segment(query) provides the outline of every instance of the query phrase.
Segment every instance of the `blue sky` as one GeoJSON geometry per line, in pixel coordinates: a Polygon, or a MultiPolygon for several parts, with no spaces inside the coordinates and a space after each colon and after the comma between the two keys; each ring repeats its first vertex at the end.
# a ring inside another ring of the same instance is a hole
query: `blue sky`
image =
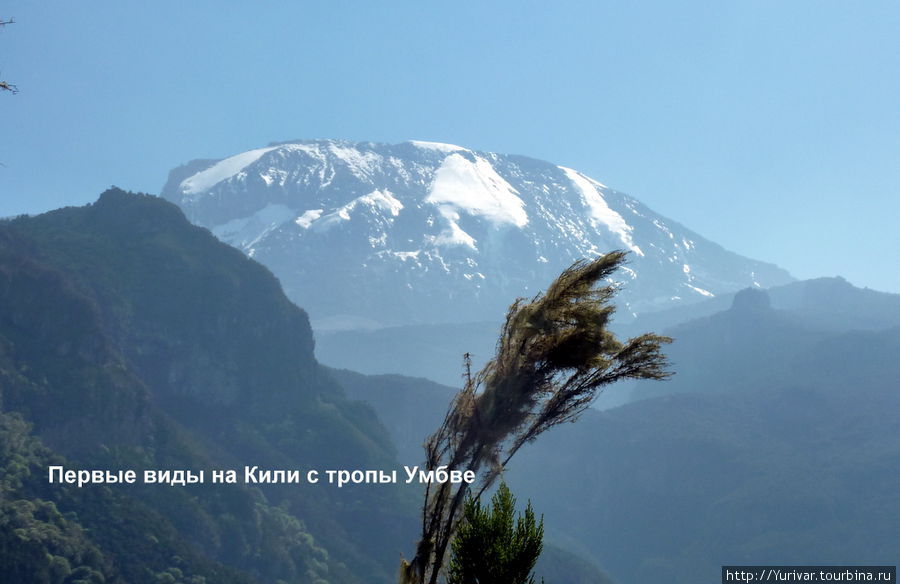
{"type": "Polygon", "coordinates": [[[1,95],[0,217],[90,202],[109,185],[158,194],[169,170],[193,158],[219,158],[272,142],[300,138],[328,138],[388,142],[416,139],[450,142],[476,149],[528,155],[578,169],[738,253],[779,264],[801,278],[842,275],[855,284],[900,293],[900,3],[889,1],[534,2],[529,0],[481,2],[135,2],[4,2],[0,16],[17,21],[0,32],[0,78],[19,85],[19,95],[1,95]]]}

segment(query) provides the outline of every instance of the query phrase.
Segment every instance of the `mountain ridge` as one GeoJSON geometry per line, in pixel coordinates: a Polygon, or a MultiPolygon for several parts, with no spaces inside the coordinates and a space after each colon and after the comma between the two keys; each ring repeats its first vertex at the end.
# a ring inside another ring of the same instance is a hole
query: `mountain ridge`
{"type": "Polygon", "coordinates": [[[623,316],[694,301],[750,286],[768,287],[793,280],[779,267],[739,256],[646,207],[637,200],[575,170],[525,156],[476,151],[449,144],[416,141],[397,144],[327,140],[302,140],[278,143],[218,160],[195,160],[172,170],[160,196],[178,204],[192,221],[268,266],[281,280],[288,295],[310,313],[317,329],[345,327],[353,328],[498,319],[513,298],[532,295],[572,262],[617,249],[630,250],[631,260],[620,276],[626,285],[621,296],[623,316]]]}

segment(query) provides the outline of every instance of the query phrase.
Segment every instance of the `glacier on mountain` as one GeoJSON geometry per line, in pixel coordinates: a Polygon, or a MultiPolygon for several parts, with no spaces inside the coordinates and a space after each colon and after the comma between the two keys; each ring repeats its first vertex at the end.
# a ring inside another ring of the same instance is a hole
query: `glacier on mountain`
{"type": "Polygon", "coordinates": [[[513,298],[534,295],[571,262],[615,249],[630,250],[630,263],[617,277],[625,284],[620,297],[623,315],[655,310],[750,286],[773,286],[791,281],[790,275],[775,266],[736,255],[578,171],[531,158],[475,151],[448,144],[416,141],[392,145],[325,140],[301,140],[262,147],[220,160],[196,160],[172,171],[161,195],[181,206],[190,219],[269,267],[280,279],[289,297],[308,310],[315,322],[364,323],[368,326],[500,319],[513,298]]]}
{"type": "Polygon", "coordinates": [[[611,209],[597,189],[606,187],[569,168],[559,167],[581,192],[583,199],[590,210],[590,215],[592,219],[605,225],[609,230],[617,235],[625,247],[640,256],[644,255],[643,251],[633,243],[631,235],[632,228],[620,214],[611,209]]]}
{"type": "Polygon", "coordinates": [[[185,179],[180,185],[182,193],[187,196],[202,194],[219,183],[234,176],[256,161],[267,152],[271,151],[275,147],[269,147],[249,151],[235,155],[218,162],[212,166],[185,179]]]}

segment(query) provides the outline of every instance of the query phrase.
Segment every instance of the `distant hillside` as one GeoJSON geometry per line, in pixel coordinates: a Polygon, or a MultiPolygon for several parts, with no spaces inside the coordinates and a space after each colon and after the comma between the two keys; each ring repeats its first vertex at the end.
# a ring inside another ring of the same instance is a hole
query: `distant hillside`
{"type": "Polygon", "coordinates": [[[677,339],[668,352],[679,373],[665,385],[642,383],[635,384],[634,397],[643,398],[679,392],[690,393],[733,393],[791,385],[832,385],[837,376],[855,385],[854,379],[864,379],[882,372],[896,372],[900,378],[897,362],[880,345],[891,338],[892,331],[900,330],[900,296],[859,290],[839,281],[828,281],[824,295],[818,281],[796,297],[795,309],[775,309],[771,297],[779,296],[784,305],[784,289],[770,293],[749,289],[734,295],[732,308],[667,329],[666,333],[677,339]],[[850,371],[842,367],[835,371],[835,364],[863,360],[874,353],[880,357],[850,371]],[[837,299],[828,302],[828,291],[837,292],[837,299]],[[844,343],[840,355],[832,348],[839,343],[844,343]],[[834,354],[834,362],[824,358],[824,354],[834,354]],[[860,329],[878,327],[886,330],[865,331],[860,329]],[[842,323],[848,332],[839,332],[842,323]],[[811,294],[812,287],[820,288],[811,294]]]}
{"type": "MultiPolygon", "coordinates": [[[[722,564],[889,564],[900,555],[900,502],[895,496],[900,484],[900,418],[891,414],[900,408],[900,327],[877,331],[826,331],[809,329],[804,310],[775,310],[765,292],[749,290],[737,295],[730,309],[672,329],[677,339],[667,349],[675,364],[676,377],[665,383],[648,383],[635,393],[648,399],[602,412],[588,411],[576,424],[559,427],[523,449],[506,470],[506,479],[521,499],[531,498],[536,510],[544,515],[548,539],[601,565],[619,581],[627,583],[666,581],[678,584],[718,581],[722,564]]],[[[368,399],[399,442],[413,436],[416,443],[398,446],[413,452],[438,423],[451,390],[422,381],[418,396],[412,381],[389,383],[390,375],[376,389],[353,391],[354,395],[368,399]],[[395,405],[416,400],[433,400],[417,407],[419,417],[395,405]]]]}
{"type": "Polygon", "coordinates": [[[463,368],[463,354],[469,353],[476,367],[480,367],[492,356],[501,323],[497,322],[483,322],[452,324],[416,325],[379,328],[375,330],[316,331],[316,356],[323,364],[340,369],[349,369],[370,375],[391,374],[401,374],[408,377],[421,377],[449,386],[458,387],[462,378],[463,368]]]}
{"type": "MultiPolygon", "coordinates": [[[[775,287],[768,290],[772,308],[790,311],[794,318],[801,320],[809,329],[825,331],[864,330],[877,330],[900,326],[900,295],[856,287],[840,277],[805,280],[775,287]]],[[[641,315],[627,325],[628,331],[648,328],[661,330],[728,309],[734,301],[736,291],[699,302],[689,306],[677,307],[641,315]]]]}
{"type": "MultiPolygon", "coordinates": [[[[369,374],[391,373],[417,377],[425,377],[450,386],[458,386],[461,370],[461,356],[468,351],[477,365],[483,364],[492,355],[503,314],[497,314],[496,321],[392,327],[367,331],[316,331],[318,359],[329,366],[352,369],[369,374]]],[[[857,288],[840,278],[822,278],[791,283],[768,290],[772,308],[789,312],[791,321],[801,324],[811,332],[830,332],[850,330],[878,330],[900,325],[900,295],[857,288]]],[[[666,332],[678,325],[726,310],[732,305],[736,293],[726,293],[714,298],[657,312],[642,313],[632,320],[627,315],[614,321],[613,327],[620,336],[634,336],[647,331],[666,332]]],[[[619,405],[625,401],[618,390],[600,398],[600,404],[619,405]]]]}

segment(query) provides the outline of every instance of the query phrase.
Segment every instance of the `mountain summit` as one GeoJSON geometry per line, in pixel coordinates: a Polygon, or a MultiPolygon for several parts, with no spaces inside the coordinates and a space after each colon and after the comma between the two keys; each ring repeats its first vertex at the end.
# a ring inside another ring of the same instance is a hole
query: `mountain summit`
{"type": "Polygon", "coordinates": [[[629,267],[620,274],[626,285],[620,297],[625,315],[661,309],[748,287],[767,287],[791,281],[789,274],[778,267],[733,254],[635,200],[575,170],[526,157],[475,151],[449,144],[413,141],[394,145],[326,140],[302,140],[271,145],[218,160],[196,160],[171,171],[161,196],[180,205],[190,219],[274,270],[291,298],[306,309],[320,329],[500,319],[513,298],[532,295],[573,261],[617,249],[631,251],[629,267]]]}

